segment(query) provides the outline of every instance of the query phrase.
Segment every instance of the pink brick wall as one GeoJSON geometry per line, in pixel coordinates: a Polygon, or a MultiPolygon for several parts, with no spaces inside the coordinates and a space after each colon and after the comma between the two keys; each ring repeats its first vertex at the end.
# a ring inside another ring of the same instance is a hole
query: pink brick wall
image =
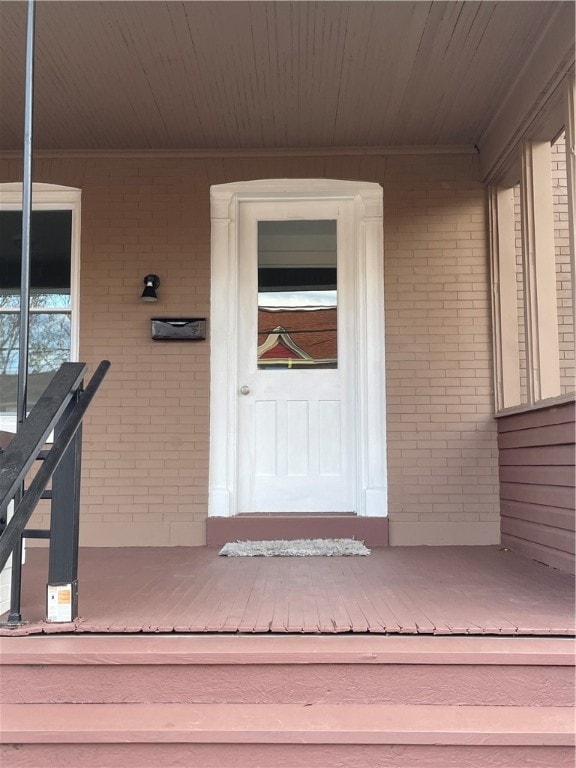
{"type": "MultiPolygon", "coordinates": [[[[81,542],[92,545],[203,545],[207,503],[209,415],[209,343],[163,345],[150,340],[151,315],[209,315],[210,247],[209,188],[211,184],[271,177],[320,177],[377,181],[384,186],[385,266],[390,533],[392,544],[495,543],[499,538],[496,436],[492,412],[490,322],[487,263],[485,190],[478,180],[474,156],[435,156],[158,159],[37,159],[34,180],[82,187],[81,357],[93,369],[101,358],[111,359],[112,369],[86,423],[81,542]],[[143,276],[152,271],[162,278],[157,305],[139,302],[143,276]]],[[[21,171],[17,161],[3,161],[0,179],[18,182],[21,171]]]]}

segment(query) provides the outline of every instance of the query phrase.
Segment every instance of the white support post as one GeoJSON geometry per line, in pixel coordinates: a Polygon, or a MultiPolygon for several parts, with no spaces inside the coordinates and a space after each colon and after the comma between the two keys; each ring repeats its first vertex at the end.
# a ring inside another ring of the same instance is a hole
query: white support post
{"type": "Polygon", "coordinates": [[[519,405],[521,401],[520,377],[519,342],[517,311],[516,259],[515,240],[514,188],[489,187],[490,266],[491,273],[494,386],[496,413],[507,407],[519,405]]]}
{"type": "Polygon", "coordinates": [[[525,141],[522,148],[521,206],[522,216],[522,249],[524,286],[528,399],[530,405],[544,399],[561,395],[560,376],[554,230],[551,161],[551,147],[549,142],[535,142],[525,141]]]}
{"type": "Polygon", "coordinates": [[[565,92],[565,143],[566,153],[567,187],[569,227],[570,262],[571,268],[573,326],[576,330],[576,260],[575,256],[576,246],[576,119],[576,92],[575,77],[573,73],[568,80],[565,92]]]}

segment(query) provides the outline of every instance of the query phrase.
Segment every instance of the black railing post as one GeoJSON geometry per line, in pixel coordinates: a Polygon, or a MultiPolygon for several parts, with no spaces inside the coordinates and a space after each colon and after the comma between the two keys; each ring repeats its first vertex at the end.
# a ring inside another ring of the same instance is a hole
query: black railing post
{"type": "MultiPolygon", "coordinates": [[[[72,621],[78,617],[78,558],[81,468],[82,426],[81,422],[52,477],[51,524],[50,533],[49,566],[46,605],[46,615],[48,620],[61,622],[72,621]]],[[[78,390],[71,400],[55,429],[55,439],[57,439],[68,417],[77,404],[81,395],[78,390]]]]}
{"type": "MultiPolygon", "coordinates": [[[[22,571],[21,566],[22,562],[23,546],[22,538],[17,542],[12,552],[11,571],[10,598],[10,608],[7,622],[9,625],[22,623],[21,606],[21,583],[22,571]]],[[[14,498],[14,507],[18,504],[23,492],[19,491],[18,495],[14,498]]]]}
{"type": "MultiPolygon", "coordinates": [[[[110,366],[110,361],[101,361],[84,391],[79,390],[87,366],[83,363],[63,363],[19,430],[2,453],[0,468],[0,520],[7,518],[10,502],[17,500],[13,514],[0,536],[0,570],[4,568],[11,555],[15,553],[14,564],[21,565],[22,537],[28,533],[36,538],[45,537],[46,531],[27,531],[26,526],[50,479],[53,478],[51,528],[49,534],[54,543],[49,554],[49,572],[48,593],[56,610],[48,609],[48,620],[69,621],[77,617],[77,578],[79,531],[79,507],[81,472],[81,422],[90,404],[110,366]],[[41,456],[44,461],[20,499],[20,492],[25,478],[34,461],[41,456]],[[44,453],[43,448],[53,429],[55,435],[52,447],[44,453]]],[[[17,624],[16,615],[20,613],[18,585],[18,603],[14,602],[12,626],[17,624]]]]}
{"type": "Polygon", "coordinates": [[[19,344],[17,388],[17,432],[26,419],[28,388],[30,317],[31,233],[32,198],[33,128],[35,22],[35,0],[28,0],[25,60],[25,96],[23,154],[22,240],[21,261],[19,344]]]}

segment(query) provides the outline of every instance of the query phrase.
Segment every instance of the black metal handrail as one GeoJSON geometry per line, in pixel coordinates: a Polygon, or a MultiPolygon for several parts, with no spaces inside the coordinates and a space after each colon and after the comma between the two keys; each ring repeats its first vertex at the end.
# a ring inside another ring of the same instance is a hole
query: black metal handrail
{"type": "Polygon", "coordinates": [[[26,534],[26,526],[48,483],[52,477],[52,505],[51,509],[50,546],[48,585],[69,585],[72,591],[72,613],[77,612],[77,573],[79,506],[81,455],[81,425],[84,415],[110,366],[109,361],[102,361],[84,390],[81,384],[87,367],[84,363],[63,363],[21,427],[0,457],[0,517],[7,518],[8,506],[14,500],[14,512],[0,538],[0,571],[13,554],[11,604],[8,623],[20,623],[20,574],[22,539],[26,534]],[[44,461],[27,490],[23,490],[24,478],[42,452],[44,461]],[[54,430],[54,441],[49,451],[44,451],[45,441],[54,430]]]}

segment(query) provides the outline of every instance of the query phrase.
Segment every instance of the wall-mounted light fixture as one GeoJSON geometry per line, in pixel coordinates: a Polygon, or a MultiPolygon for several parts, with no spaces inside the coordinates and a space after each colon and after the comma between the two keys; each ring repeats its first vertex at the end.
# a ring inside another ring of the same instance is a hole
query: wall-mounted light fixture
{"type": "Polygon", "coordinates": [[[156,290],[160,285],[160,280],[158,276],[154,274],[149,274],[145,276],[144,281],[145,287],[142,293],[141,298],[142,301],[153,302],[157,302],[157,297],[156,290]]]}

